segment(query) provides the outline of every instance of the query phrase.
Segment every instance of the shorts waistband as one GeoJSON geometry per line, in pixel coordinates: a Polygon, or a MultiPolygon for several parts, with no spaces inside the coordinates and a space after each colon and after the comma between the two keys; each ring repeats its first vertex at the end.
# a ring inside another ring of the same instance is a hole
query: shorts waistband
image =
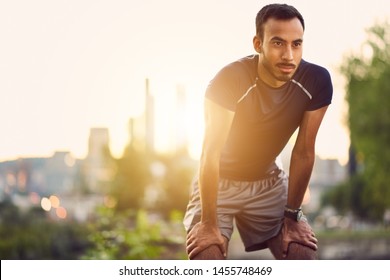
{"type": "Polygon", "coordinates": [[[258,177],[254,178],[238,178],[227,176],[221,176],[221,179],[223,179],[235,181],[259,181],[271,179],[279,176],[283,171],[283,170],[279,168],[276,168],[258,177]]]}

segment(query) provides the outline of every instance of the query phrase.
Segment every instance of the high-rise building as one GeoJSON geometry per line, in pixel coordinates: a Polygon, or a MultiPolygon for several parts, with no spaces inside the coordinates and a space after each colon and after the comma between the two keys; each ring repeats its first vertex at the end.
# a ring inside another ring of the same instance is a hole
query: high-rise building
{"type": "Polygon", "coordinates": [[[155,149],[155,120],[154,122],[155,112],[154,99],[150,91],[149,79],[146,79],[145,84],[145,91],[146,95],[145,106],[145,137],[146,147],[148,151],[152,151],[152,153],[155,149]]]}
{"type": "Polygon", "coordinates": [[[88,150],[88,154],[84,162],[84,173],[86,177],[86,181],[90,191],[95,192],[99,192],[103,191],[104,184],[110,180],[111,176],[110,162],[109,137],[109,133],[108,128],[91,128],[90,132],[88,150]]]}
{"type": "Polygon", "coordinates": [[[129,129],[130,145],[135,148],[145,150],[152,152],[156,151],[155,150],[155,120],[154,122],[155,114],[154,98],[151,93],[150,88],[149,79],[145,79],[145,106],[143,114],[141,116],[130,118],[129,123],[129,129]]]}
{"type": "Polygon", "coordinates": [[[75,180],[75,176],[77,169],[75,165],[77,160],[72,156],[70,152],[66,151],[58,151],[53,154],[54,155],[45,161],[45,172],[46,176],[45,183],[45,194],[66,194],[71,193],[74,189],[75,180]]]}
{"type": "Polygon", "coordinates": [[[90,131],[88,149],[88,153],[87,158],[93,160],[94,164],[97,165],[102,165],[104,161],[104,153],[110,152],[109,151],[109,133],[108,128],[91,128],[90,131]]]}
{"type": "Polygon", "coordinates": [[[183,86],[179,85],[177,86],[176,101],[176,117],[175,115],[176,121],[176,150],[179,151],[184,151],[188,149],[188,135],[187,130],[189,125],[187,115],[187,98],[186,94],[185,89],[183,86]]]}

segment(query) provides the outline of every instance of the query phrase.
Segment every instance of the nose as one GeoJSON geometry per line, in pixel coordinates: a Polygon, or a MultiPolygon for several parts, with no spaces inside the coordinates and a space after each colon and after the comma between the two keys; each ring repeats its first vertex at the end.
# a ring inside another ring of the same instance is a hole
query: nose
{"type": "Polygon", "coordinates": [[[291,46],[286,46],[284,50],[282,55],[282,59],[285,60],[289,61],[293,60],[293,51],[291,46]]]}

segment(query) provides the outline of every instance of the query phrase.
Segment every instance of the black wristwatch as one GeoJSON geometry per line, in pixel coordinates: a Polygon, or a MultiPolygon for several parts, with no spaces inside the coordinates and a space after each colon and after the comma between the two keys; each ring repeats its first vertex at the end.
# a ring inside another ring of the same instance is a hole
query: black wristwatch
{"type": "Polygon", "coordinates": [[[284,213],[284,217],[291,219],[298,222],[299,221],[302,219],[303,215],[302,209],[301,208],[295,209],[290,208],[286,206],[285,205],[284,213]]]}

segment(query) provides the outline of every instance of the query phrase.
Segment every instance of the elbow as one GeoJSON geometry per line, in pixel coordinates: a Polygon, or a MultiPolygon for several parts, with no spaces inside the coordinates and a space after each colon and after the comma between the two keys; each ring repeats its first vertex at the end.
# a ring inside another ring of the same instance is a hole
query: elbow
{"type": "Polygon", "coordinates": [[[211,153],[203,152],[200,159],[201,167],[207,168],[211,168],[214,166],[219,166],[219,154],[214,152],[215,153],[211,153]]]}
{"type": "Polygon", "coordinates": [[[215,143],[208,141],[205,140],[203,144],[202,151],[200,159],[201,163],[214,163],[219,162],[221,151],[220,147],[217,145],[215,145],[215,143]]]}
{"type": "Polygon", "coordinates": [[[215,149],[210,149],[204,148],[201,155],[200,159],[201,169],[213,169],[213,170],[219,167],[220,153],[220,152],[215,149]]]}

